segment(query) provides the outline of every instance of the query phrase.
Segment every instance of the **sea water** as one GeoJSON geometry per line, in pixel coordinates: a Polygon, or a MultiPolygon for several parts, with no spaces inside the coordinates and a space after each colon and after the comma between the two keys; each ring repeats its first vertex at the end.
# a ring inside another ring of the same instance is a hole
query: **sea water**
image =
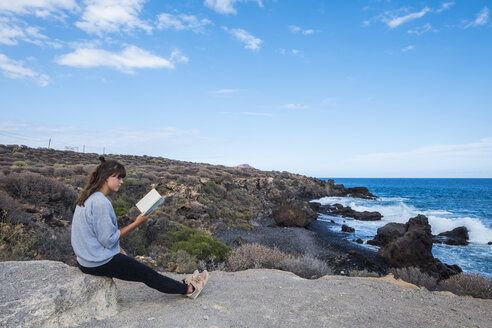
{"type": "Polygon", "coordinates": [[[375,200],[370,200],[346,197],[326,197],[316,200],[324,205],[338,203],[348,206],[357,211],[379,211],[383,216],[382,221],[359,221],[349,218],[334,217],[320,214],[318,220],[327,222],[330,229],[336,232],[340,232],[342,223],[356,229],[355,233],[347,234],[347,240],[354,240],[360,237],[364,242],[363,246],[372,249],[378,248],[365,243],[374,237],[378,228],[390,222],[406,223],[408,219],[419,214],[425,215],[429,220],[433,234],[449,231],[457,227],[464,226],[468,229],[470,244],[466,246],[453,246],[442,244],[433,244],[432,251],[435,257],[448,264],[457,264],[467,273],[478,273],[492,277],[492,245],[487,245],[492,239],[492,179],[414,179],[364,178],[334,178],[336,184],[342,184],[346,187],[364,186],[379,198],[375,200]],[[335,225],[329,222],[335,220],[335,225]]]}

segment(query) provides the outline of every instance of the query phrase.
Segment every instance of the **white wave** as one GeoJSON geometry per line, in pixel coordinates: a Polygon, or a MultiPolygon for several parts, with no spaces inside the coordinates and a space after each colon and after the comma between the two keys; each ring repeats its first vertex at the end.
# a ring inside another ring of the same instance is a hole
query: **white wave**
{"type": "Polygon", "coordinates": [[[444,210],[427,210],[425,211],[421,211],[421,214],[423,214],[427,216],[432,215],[450,215],[454,213],[444,210]]]}
{"type": "Polygon", "coordinates": [[[466,217],[458,218],[445,218],[437,216],[428,216],[429,221],[433,234],[437,234],[448,231],[452,230],[457,227],[464,226],[467,228],[469,235],[469,241],[473,243],[487,244],[490,241],[492,241],[492,230],[484,225],[479,219],[475,218],[466,217]]]}
{"type": "Polygon", "coordinates": [[[378,198],[378,200],[389,202],[394,201],[404,201],[409,200],[409,198],[399,197],[380,197],[382,198],[378,198]]]}

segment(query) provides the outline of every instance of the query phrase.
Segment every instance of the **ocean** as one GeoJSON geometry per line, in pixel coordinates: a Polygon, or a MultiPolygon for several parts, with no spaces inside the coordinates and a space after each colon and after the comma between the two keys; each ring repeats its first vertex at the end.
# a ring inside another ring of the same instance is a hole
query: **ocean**
{"type": "Polygon", "coordinates": [[[363,246],[377,251],[377,247],[366,244],[377,232],[378,228],[390,222],[406,223],[409,218],[422,214],[428,217],[434,235],[464,225],[469,231],[469,246],[453,246],[441,244],[433,244],[433,255],[444,263],[451,264],[458,264],[466,273],[479,273],[486,276],[492,277],[492,245],[487,245],[492,239],[492,179],[408,179],[386,178],[334,178],[336,184],[342,184],[346,187],[364,186],[368,188],[370,192],[378,196],[378,200],[369,200],[346,197],[326,197],[316,200],[324,205],[339,203],[358,211],[379,211],[383,216],[382,221],[358,221],[351,218],[332,217],[320,214],[318,220],[327,222],[328,227],[335,232],[340,232],[342,223],[356,229],[355,233],[347,234],[347,240],[361,238],[364,242],[363,246]],[[335,225],[328,222],[335,220],[335,225]]]}

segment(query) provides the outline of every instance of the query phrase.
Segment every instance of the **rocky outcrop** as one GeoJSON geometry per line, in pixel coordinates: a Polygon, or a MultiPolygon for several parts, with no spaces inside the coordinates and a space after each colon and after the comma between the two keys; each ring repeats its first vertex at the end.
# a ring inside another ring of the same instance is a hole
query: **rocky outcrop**
{"type": "Polygon", "coordinates": [[[0,327],[58,327],[75,326],[96,319],[105,319],[117,313],[116,298],[116,288],[112,279],[85,275],[77,268],[69,266],[60,262],[48,261],[29,261],[25,262],[0,262],[0,280],[1,284],[0,303],[0,327]]]}
{"type": "Polygon", "coordinates": [[[277,225],[283,226],[306,227],[317,218],[317,214],[311,208],[308,203],[296,200],[288,200],[282,204],[278,210],[274,214],[274,218],[277,225]]]}
{"type": "Polygon", "coordinates": [[[366,221],[375,221],[379,220],[383,217],[380,213],[375,211],[373,212],[366,211],[362,212],[356,211],[349,207],[346,207],[340,204],[328,205],[322,205],[318,203],[313,202],[311,206],[317,211],[329,215],[339,215],[343,217],[349,217],[353,218],[357,220],[366,221]]]}
{"type": "Polygon", "coordinates": [[[433,236],[433,242],[442,244],[443,243],[449,245],[457,245],[464,246],[468,245],[468,241],[469,237],[467,228],[463,226],[462,227],[458,227],[450,231],[444,232],[437,235],[438,236],[433,236]]]}
{"type": "Polygon", "coordinates": [[[341,230],[344,232],[355,232],[355,229],[346,225],[342,225],[341,230]]]}
{"type": "Polygon", "coordinates": [[[444,264],[434,257],[432,253],[432,239],[431,228],[426,217],[422,214],[410,219],[406,224],[392,223],[390,227],[384,227],[377,230],[383,234],[374,238],[381,244],[377,254],[385,260],[390,266],[398,268],[409,267],[419,267],[422,271],[440,279],[446,279],[453,275],[463,271],[456,265],[450,265],[444,264]]]}
{"type": "MultiPolygon", "coordinates": [[[[334,185],[333,189],[336,196],[344,196],[356,198],[369,199],[377,199],[377,196],[369,192],[368,188],[364,187],[359,187],[345,188],[343,184],[338,184],[340,185],[334,185]]],[[[330,180],[328,181],[332,181],[334,180],[330,180]]]]}
{"type": "Polygon", "coordinates": [[[400,223],[389,223],[382,227],[377,230],[377,234],[372,240],[368,240],[367,243],[368,244],[376,246],[383,246],[387,244],[393,240],[400,237],[404,235],[406,231],[405,225],[400,223]]]}

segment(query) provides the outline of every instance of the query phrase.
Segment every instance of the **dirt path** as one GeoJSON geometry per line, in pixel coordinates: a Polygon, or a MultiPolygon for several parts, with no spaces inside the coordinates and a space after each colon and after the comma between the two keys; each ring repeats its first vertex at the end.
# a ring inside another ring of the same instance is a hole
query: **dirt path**
{"type": "Polygon", "coordinates": [[[117,280],[119,310],[117,315],[103,321],[95,321],[88,323],[84,327],[279,327],[418,327],[492,327],[492,301],[461,297],[417,289],[407,288],[379,279],[352,278],[339,276],[328,276],[315,280],[306,280],[287,272],[272,270],[248,270],[241,272],[212,272],[208,285],[197,300],[193,301],[184,297],[161,294],[140,283],[133,283],[117,280]]]}

